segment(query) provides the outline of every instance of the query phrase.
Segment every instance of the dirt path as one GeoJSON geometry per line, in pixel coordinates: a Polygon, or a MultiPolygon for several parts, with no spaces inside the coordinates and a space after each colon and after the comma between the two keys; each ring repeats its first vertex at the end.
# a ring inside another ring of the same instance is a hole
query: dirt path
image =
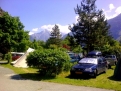
{"type": "Polygon", "coordinates": [[[39,81],[35,81],[22,79],[19,75],[17,75],[11,70],[7,68],[1,67],[0,65],[0,91],[112,91],[114,90],[110,90],[95,88],[88,87],[78,86],[69,85],[54,83],[39,81]]]}

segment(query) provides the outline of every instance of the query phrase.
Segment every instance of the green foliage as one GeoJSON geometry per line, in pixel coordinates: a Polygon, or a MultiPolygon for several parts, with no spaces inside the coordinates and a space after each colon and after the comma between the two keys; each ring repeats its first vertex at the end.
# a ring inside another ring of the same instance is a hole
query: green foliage
{"type": "Polygon", "coordinates": [[[58,48],[57,45],[53,44],[49,44],[51,45],[47,48],[52,49],[57,49],[58,48]]]}
{"type": "Polygon", "coordinates": [[[110,39],[108,43],[107,44],[102,46],[103,47],[99,49],[103,52],[104,55],[110,54],[113,54],[117,56],[118,57],[120,55],[121,51],[121,47],[119,42],[113,39],[110,39]]]}
{"type": "Polygon", "coordinates": [[[60,47],[58,49],[64,52],[67,52],[67,49],[60,47]]]}
{"type": "Polygon", "coordinates": [[[39,41],[35,40],[29,43],[29,47],[33,48],[34,49],[43,49],[45,46],[45,42],[43,41],[37,40],[39,41]]]}
{"type": "Polygon", "coordinates": [[[74,53],[81,53],[82,51],[82,49],[80,45],[79,45],[72,50],[74,53]]]}
{"type": "Polygon", "coordinates": [[[6,54],[5,55],[4,60],[8,60],[8,62],[9,64],[12,60],[12,56],[10,52],[6,54]]]}
{"type": "Polygon", "coordinates": [[[64,48],[70,51],[72,51],[76,53],[79,53],[83,51],[82,46],[81,48],[81,44],[80,46],[76,41],[75,38],[74,38],[68,34],[66,38],[62,41],[63,47],[64,48]]]}
{"type": "Polygon", "coordinates": [[[100,49],[103,45],[107,44],[109,36],[110,38],[111,36],[109,30],[110,27],[105,19],[105,15],[104,15],[102,10],[97,10],[96,8],[95,1],[97,0],[82,0],[81,5],[80,7],[78,4],[76,10],[75,8],[75,13],[79,15],[78,19],[78,23],[73,25],[73,27],[69,26],[69,28],[72,32],[73,36],[71,37],[74,37],[77,43],[82,45],[87,51],[87,52],[95,49],[98,48],[100,49]]]}
{"type": "Polygon", "coordinates": [[[27,48],[26,44],[27,45],[29,40],[29,36],[27,31],[24,31],[24,26],[21,22],[19,18],[20,17],[13,17],[7,13],[8,12],[3,11],[1,16],[0,17],[0,49],[1,47],[0,52],[4,54],[5,54],[12,50],[13,51],[25,51],[27,48]]]}
{"type": "Polygon", "coordinates": [[[51,75],[52,73],[57,74],[62,73],[60,72],[69,70],[70,66],[70,60],[69,62],[70,58],[69,55],[65,52],[62,51],[58,49],[45,49],[41,50],[37,50],[29,54],[29,56],[27,58],[27,63],[31,68],[31,66],[38,67],[40,71],[40,73],[44,73],[46,75],[51,75]],[[66,69],[67,68],[69,69],[66,69]]]}

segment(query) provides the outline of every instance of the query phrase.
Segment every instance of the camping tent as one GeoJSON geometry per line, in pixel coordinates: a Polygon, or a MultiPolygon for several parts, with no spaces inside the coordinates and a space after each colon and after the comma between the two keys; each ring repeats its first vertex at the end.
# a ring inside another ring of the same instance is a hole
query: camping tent
{"type": "Polygon", "coordinates": [[[12,63],[14,67],[17,67],[28,68],[28,66],[26,62],[27,55],[29,55],[29,53],[34,51],[34,49],[30,48],[28,48],[28,49],[23,56],[22,56],[18,59],[13,62],[12,63]]]}

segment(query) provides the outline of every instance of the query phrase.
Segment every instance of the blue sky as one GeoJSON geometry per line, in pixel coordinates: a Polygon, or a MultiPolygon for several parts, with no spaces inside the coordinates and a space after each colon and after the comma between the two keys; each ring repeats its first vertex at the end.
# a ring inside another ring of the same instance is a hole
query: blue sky
{"type": "MultiPolygon", "coordinates": [[[[23,29],[30,31],[30,34],[36,33],[41,31],[45,29],[50,30],[51,32],[52,26],[53,28],[54,24],[58,24],[61,32],[67,33],[69,32],[68,27],[69,24],[72,24],[76,22],[77,16],[74,11],[74,7],[75,9],[78,3],[80,5],[81,0],[0,0],[0,6],[3,10],[7,11],[10,15],[15,16],[19,16],[19,17],[21,21],[24,24],[25,28],[23,29]]],[[[106,17],[108,19],[112,18],[116,16],[121,13],[121,0],[97,0],[96,3],[97,9],[103,9],[106,17]]]]}

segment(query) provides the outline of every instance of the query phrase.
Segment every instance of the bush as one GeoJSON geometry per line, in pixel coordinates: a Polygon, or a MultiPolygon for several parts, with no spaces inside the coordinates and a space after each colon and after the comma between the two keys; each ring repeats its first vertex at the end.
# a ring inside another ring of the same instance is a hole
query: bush
{"type": "Polygon", "coordinates": [[[10,52],[7,54],[5,54],[4,59],[4,60],[8,60],[8,62],[9,64],[12,60],[12,56],[10,52]]]}
{"type": "Polygon", "coordinates": [[[42,50],[37,50],[31,53],[27,56],[27,64],[30,66],[38,67],[39,69],[41,74],[43,73],[45,75],[52,75],[54,73],[56,75],[62,72],[63,71],[68,71],[70,68],[70,59],[69,55],[65,52],[62,51],[58,49],[44,49],[42,50]]]}

